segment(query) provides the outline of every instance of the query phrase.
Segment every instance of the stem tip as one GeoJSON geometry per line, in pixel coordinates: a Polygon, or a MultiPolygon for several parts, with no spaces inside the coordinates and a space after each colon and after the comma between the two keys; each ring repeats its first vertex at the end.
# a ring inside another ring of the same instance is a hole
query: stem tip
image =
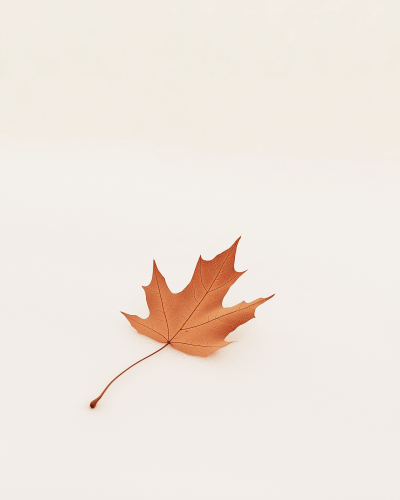
{"type": "Polygon", "coordinates": [[[99,397],[95,399],[90,403],[90,407],[93,409],[95,408],[100,398],[101,397],[99,397]]]}

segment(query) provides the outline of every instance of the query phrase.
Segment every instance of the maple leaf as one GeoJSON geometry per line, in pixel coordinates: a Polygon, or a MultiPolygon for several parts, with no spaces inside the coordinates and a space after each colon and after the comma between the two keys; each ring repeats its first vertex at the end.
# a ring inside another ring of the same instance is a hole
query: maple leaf
{"type": "Polygon", "coordinates": [[[138,332],[160,342],[169,344],[174,348],[187,354],[205,357],[230,343],[225,341],[225,337],[240,325],[255,317],[254,312],[257,307],[272,297],[258,299],[249,303],[243,302],[233,307],[223,308],[222,302],[229,289],[244,272],[238,272],[234,270],[234,261],[239,238],[230,248],[209,261],[199,258],[192,279],[185,289],[179,293],[175,294],[170,291],[164,278],[153,260],[153,276],[150,284],[144,287],[150,314],[146,319],[124,313],[131,324],[138,332]]]}
{"type": "Polygon", "coordinates": [[[243,302],[232,307],[224,308],[222,302],[229,289],[244,272],[235,272],[234,265],[237,246],[240,239],[239,237],[233,245],[210,261],[203,260],[201,256],[198,261],[191,281],[182,291],[176,294],[170,291],[164,278],[153,260],[153,276],[149,285],[142,287],[145,291],[150,314],[147,318],[143,319],[135,315],[124,314],[131,324],[138,332],[164,344],[160,349],[132,365],[112,380],[100,396],[89,405],[93,408],[113,381],[134,365],[160,351],[169,345],[174,348],[187,354],[205,357],[230,343],[225,340],[226,336],[242,324],[255,317],[254,313],[256,308],[274,296],[257,299],[249,303],[243,302]]]}

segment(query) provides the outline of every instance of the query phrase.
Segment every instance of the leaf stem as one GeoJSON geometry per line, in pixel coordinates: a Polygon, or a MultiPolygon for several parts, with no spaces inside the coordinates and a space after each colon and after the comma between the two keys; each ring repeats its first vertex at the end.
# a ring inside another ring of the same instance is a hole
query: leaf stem
{"type": "Polygon", "coordinates": [[[156,351],[136,362],[127,368],[114,378],[106,387],[100,395],[100,396],[95,399],[90,403],[90,407],[93,409],[95,408],[98,402],[113,382],[128,370],[137,364],[146,359],[152,356],[163,349],[168,345],[171,343],[169,342],[168,341],[165,345],[156,351]]]}

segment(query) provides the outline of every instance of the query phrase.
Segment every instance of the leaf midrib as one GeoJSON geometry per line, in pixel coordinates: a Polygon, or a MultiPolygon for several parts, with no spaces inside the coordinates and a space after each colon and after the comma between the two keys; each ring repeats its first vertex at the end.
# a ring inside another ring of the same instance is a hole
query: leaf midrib
{"type": "MultiPolygon", "coordinates": [[[[219,270],[211,284],[209,288],[193,310],[186,320],[181,326],[179,329],[171,339],[169,339],[169,342],[173,342],[172,341],[183,328],[193,314],[204,299],[209,292],[212,286],[217,278],[223,267],[226,261],[233,250],[232,248],[226,257],[219,270]]],[[[201,267],[201,256],[200,258],[200,276],[202,282],[201,267]]]]}

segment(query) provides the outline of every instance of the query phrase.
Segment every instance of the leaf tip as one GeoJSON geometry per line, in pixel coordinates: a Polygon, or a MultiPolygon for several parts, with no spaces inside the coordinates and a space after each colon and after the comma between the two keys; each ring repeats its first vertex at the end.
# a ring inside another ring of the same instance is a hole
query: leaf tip
{"type": "Polygon", "coordinates": [[[274,294],[265,298],[261,298],[262,301],[260,305],[259,303],[260,306],[263,302],[264,303],[276,295],[274,294]]]}

